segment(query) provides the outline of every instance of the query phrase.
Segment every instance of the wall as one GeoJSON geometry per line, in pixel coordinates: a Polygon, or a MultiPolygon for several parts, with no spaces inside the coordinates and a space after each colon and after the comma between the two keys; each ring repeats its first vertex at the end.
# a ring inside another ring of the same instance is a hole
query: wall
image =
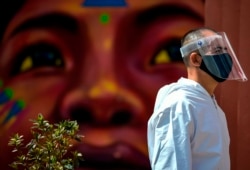
{"type": "MultiPolygon", "coordinates": [[[[232,170],[246,170],[250,168],[249,162],[250,152],[249,142],[250,140],[250,128],[249,124],[250,120],[250,113],[249,115],[250,105],[249,103],[250,93],[249,89],[250,85],[250,81],[244,82],[246,83],[232,81],[228,81],[220,85],[216,92],[218,101],[221,106],[226,113],[231,139],[231,145],[230,150],[231,154],[232,170]]],[[[249,44],[250,38],[250,21],[249,23],[250,15],[249,11],[250,7],[250,1],[246,0],[237,1],[233,0],[210,0],[206,1],[205,12],[205,25],[213,28],[219,31],[225,31],[227,34],[242,66],[248,78],[250,78],[250,69],[249,65],[250,61],[250,57],[248,55],[250,52],[249,44]]]]}

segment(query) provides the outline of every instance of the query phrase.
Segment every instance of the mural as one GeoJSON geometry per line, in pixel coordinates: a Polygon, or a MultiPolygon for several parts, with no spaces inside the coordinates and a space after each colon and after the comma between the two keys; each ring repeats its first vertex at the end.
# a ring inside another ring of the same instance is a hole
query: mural
{"type": "Polygon", "coordinates": [[[13,0],[6,2],[5,8],[10,9],[3,20],[1,30],[0,65],[0,148],[1,152],[0,161],[2,169],[9,169],[8,165],[12,159],[11,148],[7,144],[12,134],[19,133],[29,137],[31,123],[29,119],[35,119],[38,113],[42,113],[47,121],[56,122],[65,119],[77,120],[80,126],[80,133],[85,136],[83,142],[73,147],[83,153],[84,161],[81,165],[81,169],[104,169],[145,170],[150,169],[148,157],[146,132],[147,128],[147,120],[152,112],[156,93],[161,86],[177,80],[181,76],[185,76],[186,72],[179,52],[180,38],[186,31],[204,25],[204,4],[202,0],[149,0],[145,1],[139,0],[84,0],[35,0],[17,1],[13,0]]]}

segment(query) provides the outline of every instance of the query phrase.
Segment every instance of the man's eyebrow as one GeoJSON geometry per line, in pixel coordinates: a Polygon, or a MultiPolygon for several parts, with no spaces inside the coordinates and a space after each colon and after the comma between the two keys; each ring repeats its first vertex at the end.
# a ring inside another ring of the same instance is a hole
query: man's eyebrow
{"type": "Polygon", "coordinates": [[[204,20],[203,16],[200,15],[191,9],[190,9],[185,6],[180,6],[172,4],[171,5],[167,4],[168,5],[164,5],[156,6],[141,12],[138,15],[136,18],[135,23],[140,26],[146,26],[151,23],[161,18],[174,16],[181,15],[193,18],[199,21],[204,22],[204,20]]]}
{"type": "Polygon", "coordinates": [[[10,35],[11,36],[12,36],[22,31],[32,28],[40,28],[55,27],[63,29],[73,33],[76,31],[77,31],[78,26],[77,21],[70,16],[65,14],[59,13],[50,13],[44,15],[32,18],[29,19],[19,25],[14,29],[10,35]]]}

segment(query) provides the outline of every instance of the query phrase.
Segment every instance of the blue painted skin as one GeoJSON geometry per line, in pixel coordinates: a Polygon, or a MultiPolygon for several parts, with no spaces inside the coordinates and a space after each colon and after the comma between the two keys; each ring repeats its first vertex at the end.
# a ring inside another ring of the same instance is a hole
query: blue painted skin
{"type": "Polygon", "coordinates": [[[108,7],[106,6],[112,7],[116,7],[127,6],[126,2],[124,1],[126,0],[86,0],[83,4],[83,6],[88,7],[94,7],[92,6],[101,7],[108,7]]]}

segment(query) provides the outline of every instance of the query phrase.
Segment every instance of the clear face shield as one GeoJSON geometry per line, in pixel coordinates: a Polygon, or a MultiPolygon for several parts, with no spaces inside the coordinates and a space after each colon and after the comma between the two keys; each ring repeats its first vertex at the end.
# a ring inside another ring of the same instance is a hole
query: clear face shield
{"type": "Polygon", "coordinates": [[[184,57],[188,56],[191,52],[198,51],[202,57],[203,60],[200,68],[207,72],[209,74],[215,79],[219,82],[221,82],[225,80],[234,80],[247,81],[247,77],[246,77],[244,72],[241,67],[226,35],[224,32],[220,32],[215,35],[214,35],[199,39],[184,46],[180,49],[182,56],[183,57],[184,57]]]}

